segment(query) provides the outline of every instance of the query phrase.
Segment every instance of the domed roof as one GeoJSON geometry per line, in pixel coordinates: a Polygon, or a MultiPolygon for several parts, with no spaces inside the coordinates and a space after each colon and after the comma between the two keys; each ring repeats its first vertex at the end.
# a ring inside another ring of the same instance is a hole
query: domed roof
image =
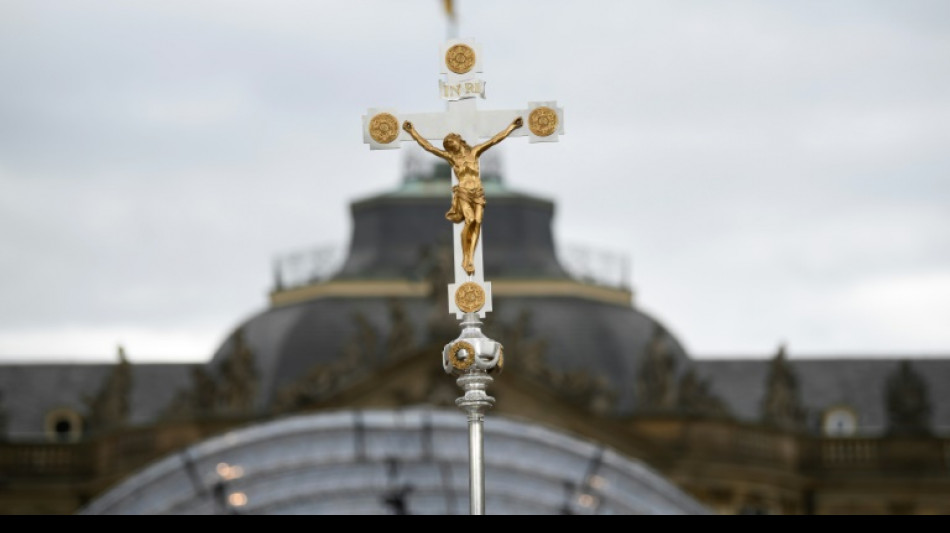
{"type": "MultiPolygon", "coordinates": [[[[408,410],[343,411],[290,417],[241,429],[201,442],[154,463],[97,498],[78,513],[84,515],[182,515],[237,514],[379,515],[383,514],[468,515],[468,422],[458,412],[416,408],[408,410]]],[[[712,513],[647,466],[600,445],[539,425],[493,415],[484,421],[485,457],[485,515],[626,514],[703,515],[712,513]]]]}
{"type": "MultiPolygon", "coordinates": [[[[338,387],[376,369],[414,349],[439,350],[459,334],[458,320],[447,312],[446,287],[451,266],[451,224],[443,218],[450,199],[450,172],[438,165],[430,175],[406,180],[402,188],[352,203],[353,232],[347,256],[337,274],[319,283],[280,288],[272,293],[271,307],[246,320],[216,353],[210,365],[218,367],[237,350],[247,348],[254,356],[260,381],[258,408],[269,409],[281,403],[305,375],[338,387]]],[[[485,279],[492,282],[494,309],[485,320],[484,333],[505,345],[506,371],[521,372],[555,387],[561,393],[601,413],[622,415],[667,401],[664,390],[649,390],[641,382],[646,374],[658,374],[660,380],[676,379],[688,366],[689,357],[679,342],[657,320],[633,306],[629,288],[607,287],[574,279],[558,260],[552,233],[553,202],[509,190],[499,178],[486,182],[485,279]]]]}

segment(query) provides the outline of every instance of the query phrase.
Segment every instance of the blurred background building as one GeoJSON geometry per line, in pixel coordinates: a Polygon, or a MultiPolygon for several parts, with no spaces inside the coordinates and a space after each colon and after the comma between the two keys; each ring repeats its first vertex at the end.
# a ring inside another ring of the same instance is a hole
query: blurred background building
{"type": "MultiPolygon", "coordinates": [[[[460,390],[441,367],[440,349],[459,333],[457,321],[447,311],[445,288],[452,268],[451,225],[445,221],[451,176],[447,165],[409,164],[398,187],[351,203],[352,233],[347,251],[320,249],[276,258],[269,305],[236,326],[206,363],[131,364],[120,346],[115,364],[2,364],[0,372],[0,512],[8,514],[125,513],[466,513],[467,446],[464,414],[453,406],[460,390]]],[[[940,514],[950,513],[950,395],[950,358],[796,359],[782,346],[760,358],[694,359],[663,324],[638,308],[625,260],[591,252],[569,254],[555,247],[552,200],[512,189],[489,162],[483,176],[488,201],[484,234],[486,279],[492,280],[496,310],[486,318],[485,333],[504,344],[507,364],[489,391],[498,401],[486,420],[488,513],[940,514]]]]}

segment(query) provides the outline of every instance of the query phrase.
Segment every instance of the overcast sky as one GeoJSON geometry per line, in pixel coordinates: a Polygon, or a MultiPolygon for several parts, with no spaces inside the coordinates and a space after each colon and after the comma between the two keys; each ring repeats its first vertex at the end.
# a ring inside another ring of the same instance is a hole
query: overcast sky
{"type": "MultiPolygon", "coordinates": [[[[583,245],[629,256],[637,306],[662,321],[695,357],[768,357],[785,341],[792,357],[950,355],[950,3],[945,0],[755,0],[553,1],[456,0],[460,35],[481,42],[487,93],[481,109],[523,108],[530,101],[556,100],[565,110],[565,134],[558,143],[531,144],[522,136],[497,146],[508,186],[556,201],[554,236],[561,246],[583,245]]],[[[349,203],[397,186],[405,150],[371,151],[362,142],[360,119],[369,107],[392,107],[405,112],[440,111],[438,50],[448,33],[441,0],[97,1],[0,0],[0,361],[112,361],[121,343],[132,361],[206,361],[234,326],[266,308],[274,256],[316,246],[347,246],[350,232],[349,203]]]]}

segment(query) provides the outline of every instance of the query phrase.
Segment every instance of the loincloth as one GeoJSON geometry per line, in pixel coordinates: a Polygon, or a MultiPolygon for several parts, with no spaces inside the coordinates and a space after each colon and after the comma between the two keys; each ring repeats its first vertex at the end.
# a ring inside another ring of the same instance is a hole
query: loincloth
{"type": "Polygon", "coordinates": [[[468,205],[473,207],[473,211],[475,205],[486,205],[483,187],[478,187],[472,190],[468,189],[463,189],[456,185],[452,187],[453,196],[450,210],[445,215],[447,219],[455,223],[463,222],[464,218],[464,214],[463,205],[468,205]]]}

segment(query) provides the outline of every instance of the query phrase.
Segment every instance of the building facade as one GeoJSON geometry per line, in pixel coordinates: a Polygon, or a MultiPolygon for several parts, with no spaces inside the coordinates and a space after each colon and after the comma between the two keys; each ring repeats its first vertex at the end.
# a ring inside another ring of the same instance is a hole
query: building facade
{"type": "MultiPolygon", "coordinates": [[[[485,334],[504,343],[507,364],[488,392],[498,400],[485,421],[545,428],[625,458],[613,472],[643,468],[633,493],[657,496],[664,481],[689,497],[643,509],[607,505],[609,488],[589,484],[611,476],[583,476],[571,481],[548,475],[549,503],[524,512],[703,512],[689,498],[715,514],[950,514],[950,396],[941,385],[950,382],[950,358],[794,359],[781,347],[759,359],[694,359],[662,323],[636,307],[634,291],[624,282],[608,282],[565,267],[552,234],[553,202],[509,189],[496,173],[486,172],[485,272],[493,284],[494,310],[484,323],[485,334]]],[[[230,435],[257,435],[288,420],[339,413],[398,413],[405,409],[451,411],[461,391],[441,367],[441,347],[459,334],[459,324],[447,311],[447,284],[452,271],[451,226],[445,220],[451,176],[447,166],[410,171],[399,188],[352,203],[353,231],[343,262],[329,269],[324,263],[295,276],[279,264],[267,307],[239,324],[206,363],[132,365],[120,348],[115,365],[0,365],[0,512],[11,514],[61,514],[110,509],[102,502],[134,478],[140,505],[161,500],[158,485],[139,477],[162,464],[182,464],[183,452],[230,435]]],[[[407,494],[379,512],[453,509],[407,494]]],[[[196,507],[191,512],[252,509],[245,504],[196,507]]],[[[505,454],[529,454],[529,443],[506,450],[505,454]]]]}

